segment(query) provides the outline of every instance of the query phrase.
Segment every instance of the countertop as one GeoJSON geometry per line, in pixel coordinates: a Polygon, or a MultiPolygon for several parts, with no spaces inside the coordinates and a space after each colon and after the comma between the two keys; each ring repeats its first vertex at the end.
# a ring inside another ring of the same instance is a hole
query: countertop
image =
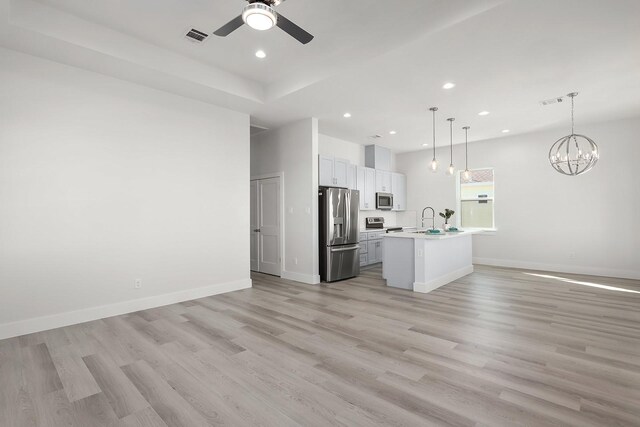
{"type": "Polygon", "coordinates": [[[427,234],[423,232],[419,233],[415,232],[399,232],[386,234],[382,237],[387,238],[405,238],[431,240],[439,240],[455,238],[469,235],[474,234],[482,233],[482,230],[464,230],[466,231],[444,233],[436,234],[427,234]]]}

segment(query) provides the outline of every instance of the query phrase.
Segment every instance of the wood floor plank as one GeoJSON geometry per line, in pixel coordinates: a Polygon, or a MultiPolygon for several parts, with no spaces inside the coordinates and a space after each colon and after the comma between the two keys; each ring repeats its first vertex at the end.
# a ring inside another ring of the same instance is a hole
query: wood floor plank
{"type": "Polygon", "coordinates": [[[123,371],[160,417],[170,427],[202,427],[210,425],[203,417],[168,384],[162,378],[146,361],[141,360],[132,364],[122,367],[123,371]]]}
{"type": "Polygon", "coordinates": [[[24,358],[23,375],[24,373],[26,387],[32,396],[38,396],[53,392],[58,390],[62,390],[63,386],[46,344],[41,342],[40,344],[28,346],[22,349],[22,354],[24,358]]]}
{"type": "Polygon", "coordinates": [[[88,369],[82,359],[82,353],[78,353],[75,346],[67,345],[54,348],[51,355],[52,359],[57,371],[68,399],[72,402],[101,392],[101,389],[88,369]]]}
{"type": "Polygon", "coordinates": [[[97,354],[82,358],[84,362],[107,399],[107,400],[119,418],[125,417],[149,406],[149,404],[121,370],[115,362],[102,354],[97,354]]]}

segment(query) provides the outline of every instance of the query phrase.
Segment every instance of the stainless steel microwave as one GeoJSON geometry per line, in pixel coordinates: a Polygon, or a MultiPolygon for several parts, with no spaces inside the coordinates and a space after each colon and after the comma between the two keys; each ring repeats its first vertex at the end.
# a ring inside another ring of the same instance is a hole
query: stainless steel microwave
{"type": "Polygon", "coordinates": [[[380,210],[391,210],[393,207],[393,194],[389,193],[382,193],[378,192],[377,194],[376,192],[376,208],[380,210]]]}

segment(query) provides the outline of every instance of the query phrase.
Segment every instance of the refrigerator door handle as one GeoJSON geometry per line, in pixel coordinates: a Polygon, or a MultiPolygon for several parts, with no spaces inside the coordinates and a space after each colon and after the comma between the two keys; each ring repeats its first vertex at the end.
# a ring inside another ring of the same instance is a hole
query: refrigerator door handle
{"type": "Polygon", "coordinates": [[[345,247],[339,248],[331,248],[330,252],[339,252],[350,251],[355,250],[360,248],[359,244],[354,246],[345,247]]]}

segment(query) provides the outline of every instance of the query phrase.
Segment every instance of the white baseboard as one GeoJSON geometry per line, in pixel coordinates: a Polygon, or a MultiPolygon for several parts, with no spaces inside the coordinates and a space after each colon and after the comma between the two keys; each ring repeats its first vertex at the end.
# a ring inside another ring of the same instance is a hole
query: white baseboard
{"type": "Polygon", "coordinates": [[[413,288],[414,292],[427,293],[432,291],[442,286],[467,275],[472,273],[474,269],[473,265],[471,265],[454,271],[452,272],[436,278],[425,283],[417,282],[413,282],[413,288]]]}
{"type": "Polygon", "coordinates": [[[56,314],[8,323],[0,324],[0,339],[8,338],[57,328],[133,312],[172,304],[253,287],[250,278],[217,284],[208,286],[143,298],[56,314]]]}
{"type": "Polygon", "coordinates": [[[320,275],[311,275],[302,273],[292,272],[287,271],[283,270],[281,273],[281,278],[291,280],[308,284],[320,284],[320,275]]]}
{"type": "Polygon", "coordinates": [[[640,280],[640,271],[611,269],[598,267],[562,265],[550,264],[503,259],[484,258],[474,257],[473,264],[484,265],[531,270],[555,272],[573,274],[600,276],[628,279],[636,280],[640,280]]]}

